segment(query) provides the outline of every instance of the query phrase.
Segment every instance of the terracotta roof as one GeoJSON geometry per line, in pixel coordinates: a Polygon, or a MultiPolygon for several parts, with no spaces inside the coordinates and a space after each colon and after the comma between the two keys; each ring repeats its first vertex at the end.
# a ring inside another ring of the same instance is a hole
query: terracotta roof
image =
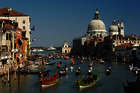
{"type": "Polygon", "coordinates": [[[24,13],[18,12],[16,11],[11,8],[1,8],[0,11],[0,16],[29,16],[25,14],[24,13]],[[8,11],[9,11],[9,12],[8,13],[8,11]]]}
{"type": "Polygon", "coordinates": [[[124,47],[128,47],[134,45],[130,43],[124,43],[118,46],[124,47]]]}

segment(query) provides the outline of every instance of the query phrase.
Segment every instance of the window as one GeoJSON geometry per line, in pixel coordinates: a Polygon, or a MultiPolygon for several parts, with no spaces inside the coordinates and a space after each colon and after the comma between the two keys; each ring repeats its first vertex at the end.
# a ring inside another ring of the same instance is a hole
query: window
{"type": "Polygon", "coordinates": [[[26,36],[26,32],[22,32],[22,37],[25,38],[26,36]]]}
{"type": "Polygon", "coordinates": [[[27,23],[25,21],[25,20],[23,20],[23,24],[27,23]]]}
{"type": "Polygon", "coordinates": [[[6,40],[8,40],[8,38],[9,34],[7,32],[6,34],[6,40]]]}
{"type": "Polygon", "coordinates": [[[25,26],[23,26],[23,30],[25,30],[25,26]]]}
{"type": "Polygon", "coordinates": [[[6,40],[11,40],[12,39],[12,35],[10,33],[6,33],[6,40]]]}

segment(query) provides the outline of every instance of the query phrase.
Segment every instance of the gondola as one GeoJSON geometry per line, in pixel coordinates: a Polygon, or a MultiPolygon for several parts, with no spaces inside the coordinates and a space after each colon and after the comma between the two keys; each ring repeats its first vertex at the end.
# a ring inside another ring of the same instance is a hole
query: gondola
{"type": "Polygon", "coordinates": [[[58,74],[56,73],[51,77],[43,77],[45,76],[40,77],[40,83],[41,87],[49,87],[55,85],[58,81],[58,74]]]}
{"type": "Polygon", "coordinates": [[[64,68],[59,71],[59,76],[64,76],[68,73],[67,72],[64,68]]]}
{"type": "Polygon", "coordinates": [[[123,83],[123,88],[124,86],[125,93],[140,93],[140,79],[138,77],[137,80],[132,82],[127,81],[126,83],[123,83]]]}
{"type": "Polygon", "coordinates": [[[75,73],[76,75],[80,75],[81,72],[78,68],[75,73]]]}
{"type": "Polygon", "coordinates": [[[46,65],[52,65],[56,63],[57,62],[47,62],[46,65]]]}
{"type": "Polygon", "coordinates": [[[80,80],[77,80],[76,83],[77,87],[81,89],[83,89],[95,86],[98,79],[98,78],[97,74],[92,74],[92,76],[84,78],[80,80]]]}
{"type": "Polygon", "coordinates": [[[105,72],[106,72],[106,75],[110,75],[111,73],[111,69],[107,68],[105,72]]]}

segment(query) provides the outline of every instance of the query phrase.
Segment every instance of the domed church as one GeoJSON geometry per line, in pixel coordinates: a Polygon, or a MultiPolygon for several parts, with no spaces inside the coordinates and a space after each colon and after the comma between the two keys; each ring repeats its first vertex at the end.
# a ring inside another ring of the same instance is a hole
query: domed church
{"type": "Polygon", "coordinates": [[[124,22],[122,21],[119,22],[118,20],[118,22],[114,20],[113,20],[112,24],[109,28],[109,35],[120,35],[124,36],[124,22]]]}
{"type": "Polygon", "coordinates": [[[92,39],[94,37],[103,38],[107,35],[106,32],[106,28],[104,23],[101,19],[100,21],[99,15],[99,12],[97,8],[96,11],[94,15],[94,18],[93,18],[88,26],[87,37],[87,39],[92,39]]]}
{"type": "Polygon", "coordinates": [[[118,35],[119,34],[118,30],[118,26],[115,20],[113,20],[112,24],[109,28],[109,34],[112,35],[118,35]]]}

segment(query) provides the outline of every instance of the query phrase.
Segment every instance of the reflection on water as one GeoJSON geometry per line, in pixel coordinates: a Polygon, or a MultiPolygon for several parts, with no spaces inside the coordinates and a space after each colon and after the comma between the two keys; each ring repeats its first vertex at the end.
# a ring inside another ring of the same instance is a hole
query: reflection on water
{"type": "MultiPolygon", "coordinates": [[[[85,74],[87,74],[88,68],[88,61],[87,63],[78,65],[75,65],[74,70],[78,68],[79,65],[81,68],[82,73],[80,76],[76,76],[75,73],[76,72],[68,72],[68,75],[59,78],[59,82],[55,85],[51,87],[47,88],[41,88],[39,84],[39,77],[36,75],[19,75],[15,80],[14,76],[11,76],[11,85],[10,87],[8,83],[2,83],[4,77],[1,77],[0,80],[0,93],[65,93],[63,92],[68,93],[124,93],[123,87],[122,84],[124,82],[128,79],[134,79],[135,77],[132,73],[128,71],[127,66],[128,65],[122,64],[112,64],[112,71],[111,75],[107,76],[106,77],[104,70],[105,72],[105,66],[102,64],[95,63],[95,71],[98,72],[99,77],[99,81],[98,81],[96,86],[95,87],[87,88],[89,89],[80,90],[74,87],[75,81],[76,80],[80,79],[80,78],[84,77],[85,74]]],[[[47,66],[46,69],[55,69],[56,67],[56,65],[52,66],[47,66]]],[[[63,60],[66,65],[67,63],[67,67],[70,62],[69,61],[65,61],[63,60]]]]}

